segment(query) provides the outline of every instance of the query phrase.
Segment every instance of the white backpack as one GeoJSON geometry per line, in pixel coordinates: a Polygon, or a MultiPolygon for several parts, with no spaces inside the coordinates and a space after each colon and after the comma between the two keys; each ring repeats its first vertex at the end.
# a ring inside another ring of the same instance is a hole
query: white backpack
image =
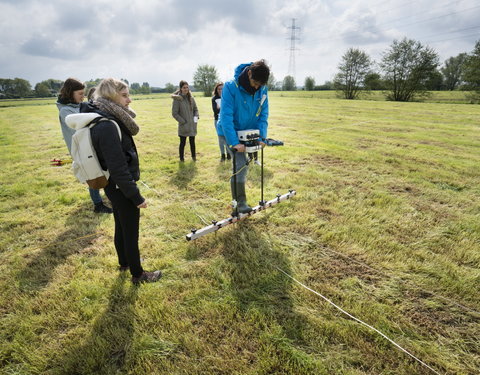
{"type": "Polygon", "coordinates": [[[90,129],[102,121],[110,121],[116,125],[120,139],[121,139],[121,131],[117,123],[96,113],[80,113],[68,115],[65,120],[68,126],[76,130],[72,137],[71,154],[73,160],[72,167],[73,172],[77,179],[82,183],[87,183],[90,188],[96,189],[100,189],[107,186],[110,174],[107,170],[103,170],[98,160],[98,158],[92,143],[90,129]]]}

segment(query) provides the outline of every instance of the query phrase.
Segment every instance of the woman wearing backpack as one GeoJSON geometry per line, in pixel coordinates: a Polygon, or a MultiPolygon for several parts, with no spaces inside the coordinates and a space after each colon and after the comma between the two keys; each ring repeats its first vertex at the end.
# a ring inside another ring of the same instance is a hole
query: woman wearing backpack
{"type": "Polygon", "coordinates": [[[179,150],[179,158],[182,163],[184,160],[184,150],[187,137],[189,138],[190,150],[193,161],[196,161],[196,154],[195,137],[197,133],[197,124],[199,117],[198,109],[194,99],[190,92],[188,83],[182,80],[179,85],[179,89],[174,93],[171,96],[173,100],[172,107],[172,116],[178,121],[178,135],[180,139],[179,150]]]}
{"type": "MultiPolygon", "coordinates": [[[[72,136],[75,132],[75,130],[67,126],[65,120],[66,116],[70,114],[79,113],[80,106],[84,99],[84,93],[85,87],[83,83],[73,78],[68,78],[64,83],[60,91],[56,105],[59,111],[59,119],[64,140],[70,153],[71,153],[72,136]]],[[[99,190],[89,188],[90,196],[94,205],[94,212],[99,213],[113,213],[112,209],[104,205],[99,190]]]]}
{"type": "MultiPolygon", "coordinates": [[[[128,87],[123,81],[111,78],[106,78],[98,85],[94,95],[94,100],[81,108],[81,112],[95,112],[111,120],[99,121],[91,130],[92,143],[101,166],[110,173],[108,184],[104,189],[106,194],[112,203],[115,222],[115,229],[114,242],[121,271],[130,270],[133,283],[138,284],[142,282],[154,282],[159,280],[161,276],[161,271],[148,272],[143,270],[141,263],[138,243],[139,231],[140,208],[147,208],[147,203],[140,193],[136,181],[140,179],[139,160],[133,137],[139,132],[139,127],[135,121],[136,113],[128,107],[131,102],[128,87]],[[118,128],[120,129],[121,135],[119,135],[118,128]],[[117,127],[113,121],[117,122],[117,127]]],[[[86,115],[86,122],[91,121],[91,116],[86,115]]]]}

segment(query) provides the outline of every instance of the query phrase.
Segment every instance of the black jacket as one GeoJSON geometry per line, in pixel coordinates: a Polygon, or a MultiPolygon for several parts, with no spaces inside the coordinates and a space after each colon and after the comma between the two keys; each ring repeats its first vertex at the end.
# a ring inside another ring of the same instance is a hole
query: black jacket
{"type": "Polygon", "coordinates": [[[217,108],[217,103],[215,101],[216,99],[220,99],[221,97],[217,95],[214,95],[211,100],[212,102],[212,108],[214,115],[214,119],[217,120],[218,120],[219,114],[220,113],[220,109],[217,108]]]}
{"type": "Polygon", "coordinates": [[[91,133],[92,143],[102,168],[109,171],[110,175],[108,189],[117,186],[125,196],[131,200],[136,206],[140,205],[144,200],[140,193],[136,182],[140,177],[139,160],[137,150],[133,138],[128,130],[121,121],[108,114],[102,112],[89,103],[86,105],[81,105],[80,112],[96,112],[107,118],[112,118],[119,125],[122,136],[120,141],[117,128],[113,122],[109,121],[101,121],[91,129],[91,133]]]}

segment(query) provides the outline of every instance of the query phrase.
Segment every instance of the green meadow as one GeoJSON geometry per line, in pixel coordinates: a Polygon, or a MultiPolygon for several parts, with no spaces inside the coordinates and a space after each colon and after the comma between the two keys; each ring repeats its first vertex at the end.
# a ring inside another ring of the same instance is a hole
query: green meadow
{"type": "MultiPolygon", "coordinates": [[[[76,181],[68,164],[58,167],[49,165],[52,158],[69,158],[61,134],[55,100],[0,101],[0,375],[153,374],[342,374],[349,375],[476,374],[480,373],[480,106],[466,104],[464,93],[435,93],[427,101],[410,103],[387,102],[371,96],[365,100],[349,101],[337,99],[333,92],[271,92],[270,101],[269,137],[283,141],[285,145],[264,149],[265,200],[295,189],[298,194],[288,201],[190,243],[184,237],[191,230],[228,217],[230,165],[220,163],[210,99],[195,95],[201,113],[197,139],[198,161],[179,164],[177,126],[171,115],[171,99],[165,94],[136,97],[132,104],[142,131],[135,137],[141,160],[141,190],[149,204],[141,215],[140,246],[145,270],[161,269],[165,275],[158,283],[133,286],[127,273],[118,272],[113,239],[113,217],[94,214],[87,188],[76,181]],[[376,332],[350,318],[311,290],[383,333],[426,365],[415,360],[376,332]],[[312,289],[306,289],[286,274],[312,289]]],[[[260,198],[260,166],[250,166],[247,198],[253,206],[260,198]]]]}

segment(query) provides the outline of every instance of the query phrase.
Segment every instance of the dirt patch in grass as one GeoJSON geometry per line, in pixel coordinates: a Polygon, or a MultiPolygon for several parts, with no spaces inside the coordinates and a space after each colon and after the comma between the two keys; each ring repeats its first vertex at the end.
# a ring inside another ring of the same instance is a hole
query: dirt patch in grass
{"type": "Polygon", "coordinates": [[[325,166],[342,166],[346,164],[346,162],[342,159],[335,157],[334,157],[327,155],[317,155],[313,157],[313,162],[316,163],[321,164],[325,166]]]}
{"type": "MultiPolygon", "coordinates": [[[[480,316],[476,316],[475,313],[464,310],[451,303],[444,301],[428,292],[419,290],[406,290],[404,296],[408,303],[403,303],[401,310],[404,317],[411,322],[426,335],[440,335],[450,337],[456,337],[473,342],[476,338],[480,316]],[[427,305],[428,301],[434,301],[431,307],[427,305]]],[[[480,348],[476,347],[475,352],[480,354],[480,348]]]]}
{"type": "Polygon", "coordinates": [[[396,185],[391,185],[388,187],[389,191],[396,193],[400,193],[411,194],[415,196],[417,196],[421,195],[421,190],[417,188],[414,186],[406,184],[394,184],[396,185]]]}
{"type": "Polygon", "coordinates": [[[378,131],[387,132],[407,133],[414,131],[412,129],[402,128],[397,128],[391,127],[393,128],[387,127],[383,127],[381,128],[377,128],[378,131]]]}
{"type": "Polygon", "coordinates": [[[382,275],[374,269],[370,267],[361,259],[353,259],[351,256],[343,255],[327,248],[322,248],[315,251],[322,253],[322,255],[308,261],[312,270],[315,275],[310,275],[310,279],[320,280],[318,279],[327,280],[333,284],[337,284],[341,281],[348,278],[356,278],[369,285],[374,285],[381,281],[382,275]]]}

